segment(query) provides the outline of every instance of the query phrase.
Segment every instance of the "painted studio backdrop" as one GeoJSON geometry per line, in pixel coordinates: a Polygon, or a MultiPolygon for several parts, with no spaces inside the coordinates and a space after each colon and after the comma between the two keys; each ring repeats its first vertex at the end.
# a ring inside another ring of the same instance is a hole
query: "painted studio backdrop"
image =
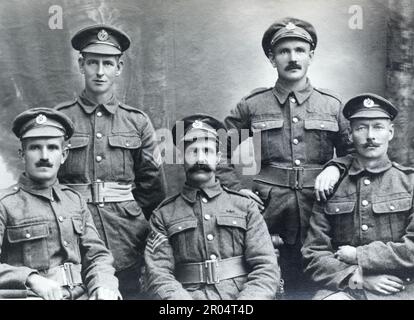
{"type": "MultiPolygon", "coordinates": [[[[289,15],[311,21],[317,30],[319,41],[309,75],[313,86],[334,90],[345,100],[354,94],[369,91],[384,95],[394,101],[402,112],[396,123],[396,136],[390,152],[391,158],[405,165],[414,165],[414,127],[409,127],[412,120],[413,91],[414,1],[408,0],[250,0],[130,0],[0,0],[0,144],[0,187],[5,187],[13,183],[22,165],[17,155],[18,141],[10,132],[12,119],[21,111],[35,106],[52,107],[62,101],[73,99],[84,86],[77,64],[78,53],[71,48],[70,39],[76,31],[91,24],[104,23],[115,25],[128,33],[133,43],[124,56],[125,68],[117,87],[119,98],[127,104],[140,108],[150,116],[156,129],[163,130],[170,129],[176,120],[196,112],[208,113],[222,119],[239,100],[255,88],[273,86],[277,75],[263,53],[261,43],[263,32],[275,20],[289,15]]],[[[166,165],[166,170],[169,194],[175,192],[183,180],[183,173],[174,165],[166,165]]]]}

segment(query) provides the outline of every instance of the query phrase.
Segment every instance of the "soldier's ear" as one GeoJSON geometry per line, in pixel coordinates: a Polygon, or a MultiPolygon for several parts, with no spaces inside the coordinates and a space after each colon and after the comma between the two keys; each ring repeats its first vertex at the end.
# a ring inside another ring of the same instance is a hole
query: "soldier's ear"
{"type": "Polygon", "coordinates": [[[313,61],[314,55],[314,50],[311,49],[309,53],[310,61],[311,63],[313,61]]]}
{"type": "Polygon", "coordinates": [[[69,152],[69,148],[67,146],[65,142],[63,146],[62,155],[61,164],[63,164],[66,160],[68,156],[69,152]]]}
{"type": "Polygon", "coordinates": [[[394,135],[394,125],[391,123],[389,127],[390,135],[390,136],[388,140],[389,141],[391,141],[393,139],[394,135]]]}
{"type": "Polygon", "coordinates": [[[221,160],[222,155],[221,151],[218,151],[217,153],[217,157],[216,164],[219,164],[221,160]]]}
{"type": "Polygon", "coordinates": [[[21,148],[20,150],[19,148],[18,153],[19,158],[23,159],[24,157],[24,152],[21,148]]]}
{"type": "Polygon", "coordinates": [[[79,69],[81,74],[84,74],[84,65],[85,61],[83,57],[84,56],[79,56],[78,61],[79,69]]]}
{"type": "Polygon", "coordinates": [[[275,67],[276,69],[276,65],[275,56],[273,52],[273,50],[269,50],[268,54],[268,58],[274,69],[275,67]]]}
{"type": "Polygon", "coordinates": [[[122,72],[124,64],[123,60],[119,59],[118,64],[117,62],[117,67],[116,76],[119,76],[122,72]]]}

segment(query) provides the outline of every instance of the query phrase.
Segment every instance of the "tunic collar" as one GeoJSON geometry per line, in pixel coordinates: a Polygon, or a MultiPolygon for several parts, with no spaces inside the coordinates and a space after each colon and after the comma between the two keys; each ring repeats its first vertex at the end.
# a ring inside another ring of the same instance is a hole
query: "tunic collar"
{"type": "MultiPolygon", "coordinates": [[[[87,95],[85,89],[80,95],[77,100],[77,101],[85,112],[89,114],[93,113],[95,110],[99,105],[92,101],[87,95]]],[[[101,104],[109,113],[114,114],[116,110],[119,105],[119,102],[115,95],[112,95],[112,96],[109,101],[105,104],[101,104]]]]}
{"type": "Polygon", "coordinates": [[[18,182],[18,186],[25,191],[31,194],[43,197],[51,201],[60,200],[61,198],[60,192],[59,183],[58,179],[56,179],[55,183],[48,187],[40,187],[36,182],[31,179],[24,173],[22,173],[19,178],[18,182]]]}
{"type": "Polygon", "coordinates": [[[295,91],[291,91],[286,88],[278,81],[276,82],[275,86],[272,91],[278,100],[281,105],[284,105],[287,99],[290,95],[293,95],[299,104],[301,104],[308,99],[313,91],[313,87],[311,84],[309,79],[307,79],[305,88],[295,91]]]}
{"type": "Polygon", "coordinates": [[[186,183],[184,185],[181,194],[184,199],[192,203],[196,202],[197,193],[200,192],[204,194],[210,199],[215,197],[220,194],[221,194],[222,190],[222,188],[218,180],[216,180],[215,183],[207,187],[203,188],[196,188],[191,186],[186,183]]]}
{"type": "Polygon", "coordinates": [[[360,162],[357,157],[354,158],[352,162],[351,166],[349,170],[349,175],[351,176],[355,176],[360,174],[365,171],[370,173],[375,174],[381,173],[386,171],[392,167],[392,163],[389,159],[387,155],[385,158],[380,161],[372,168],[364,168],[362,164],[360,162]]]}

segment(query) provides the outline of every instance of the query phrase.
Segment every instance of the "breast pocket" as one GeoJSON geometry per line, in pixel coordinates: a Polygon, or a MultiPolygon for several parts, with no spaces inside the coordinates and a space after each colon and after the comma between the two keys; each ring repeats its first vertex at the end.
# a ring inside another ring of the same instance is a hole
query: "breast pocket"
{"type": "Polygon", "coordinates": [[[333,142],[335,138],[339,131],[339,126],[337,122],[335,117],[324,118],[316,119],[305,119],[304,123],[306,147],[308,161],[315,161],[322,164],[333,158],[334,146],[333,142]]]}
{"type": "Polygon", "coordinates": [[[350,201],[346,202],[328,202],[325,206],[324,212],[330,222],[331,228],[331,234],[332,242],[333,246],[338,246],[344,244],[351,244],[353,240],[354,232],[354,217],[355,201],[350,201]]]}
{"type": "Polygon", "coordinates": [[[187,219],[174,222],[167,228],[167,234],[171,244],[176,255],[178,253],[177,259],[177,263],[184,261],[192,260],[196,257],[202,255],[198,250],[198,243],[197,234],[196,230],[198,223],[196,219],[187,219]]]}
{"type": "Polygon", "coordinates": [[[412,205],[412,197],[408,196],[403,198],[389,199],[379,197],[373,200],[372,209],[374,213],[375,226],[379,231],[377,234],[380,240],[385,242],[390,241],[400,242],[402,238],[405,234],[408,223],[408,219],[412,205]]]}
{"type": "Polygon", "coordinates": [[[13,262],[19,264],[23,263],[27,267],[39,270],[48,269],[50,265],[50,257],[48,247],[47,238],[49,234],[48,223],[35,223],[37,224],[32,224],[17,226],[10,226],[6,228],[7,238],[10,245],[10,249],[8,255],[13,262]]]}
{"type": "MultiPolygon", "coordinates": [[[[261,134],[261,142],[260,144],[261,148],[260,153],[258,153],[262,155],[262,161],[266,161],[271,159],[275,160],[283,157],[286,151],[283,136],[283,130],[284,120],[281,118],[277,118],[275,119],[254,119],[251,125],[251,129],[254,135],[261,134]]],[[[256,149],[255,152],[259,152],[256,149]]]]}
{"type": "Polygon", "coordinates": [[[88,153],[87,147],[89,143],[89,135],[80,135],[76,134],[68,141],[67,148],[69,149],[68,158],[62,166],[60,170],[65,173],[65,176],[69,176],[74,179],[79,179],[79,181],[83,181],[87,173],[88,153]]]}
{"type": "Polygon", "coordinates": [[[108,136],[108,142],[110,147],[110,151],[107,155],[110,159],[112,174],[115,176],[129,177],[133,176],[134,172],[133,170],[134,166],[134,154],[141,145],[141,141],[140,137],[136,134],[126,134],[120,135],[114,135],[108,136]]]}
{"type": "Polygon", "coordinates": [[[216,218],[220,240],[218,241],[220,248],[220,252],[226,252],[228,256],[243,255],[245,246],[246,221],[246,215],[240,212],[240,215],[234,214],[235,215],[230,215],[226,213],[225,215],[218,215],[216,218]],[[232,251],[228,252],[230,248],[232,251]]]}

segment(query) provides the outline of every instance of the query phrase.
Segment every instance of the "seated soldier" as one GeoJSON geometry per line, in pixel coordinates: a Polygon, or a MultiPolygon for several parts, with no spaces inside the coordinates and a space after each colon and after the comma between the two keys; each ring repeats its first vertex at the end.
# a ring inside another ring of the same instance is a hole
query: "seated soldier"
{"type": "Polygon", "coordinates": [[[234,191],[221,186],[215,175],[216,166],[220,159],[218,129],[225,131],[224,125],[213,117],[202,115],[193,115],[183,119],[183,131],[180,136],[177,123],[173,129],[173,140],[177,147],[184,150],[184,167],[186,174],[186,182],[181,193],[165,200],[154,212],[150,220],[151,231],[145,251],[145,261],[147,266],[146,283],[148,291],[154,298],[163,299],[274,299],[280,276],[277,260],[268,230],[255,201],[234,191]]]}
{"type": "Polygon", "coordinates": [[[73,124],[67,116],[55,110],[46,108],[32,108],[18,115],[13,124],[13,131],[21,141],[20,153],[25,165],[25,172],[20,176],[17,184],[0,192],[0,298],[24,298],[35,296],[48,300],[73,299],[119,299],[118,281],[114,274],[113,257],[99,237],[85,202],[77,192],[58,183],[57,174],[60,165],[64,163],[68,153],[64,143],[73,133],[73,124]]]}
{"type": "Polygon", "coordinates": [[[334,193],[326,202],[316,202],[313,208],[313,214],[310,221],[310,228],[302,252],[304,260],[307,266],[305,270],[321,289],[315,294],[315,299],[377,299],[382,298],[401,299],[414,298],[414,288],[410,283],[414,273],[414,242],[413,199],[414,169],[401,166],[389,160],[387,153],[389,141],[393,138],[394,128],[391,122],[399,112],[389,101],[375,94],[362,94],[353,98],[345,104],[343,111],[346,118],[350,120],[352,140],[356,151],[355,155],[335,160],[344,171],[343,176],[334,193]]]}

